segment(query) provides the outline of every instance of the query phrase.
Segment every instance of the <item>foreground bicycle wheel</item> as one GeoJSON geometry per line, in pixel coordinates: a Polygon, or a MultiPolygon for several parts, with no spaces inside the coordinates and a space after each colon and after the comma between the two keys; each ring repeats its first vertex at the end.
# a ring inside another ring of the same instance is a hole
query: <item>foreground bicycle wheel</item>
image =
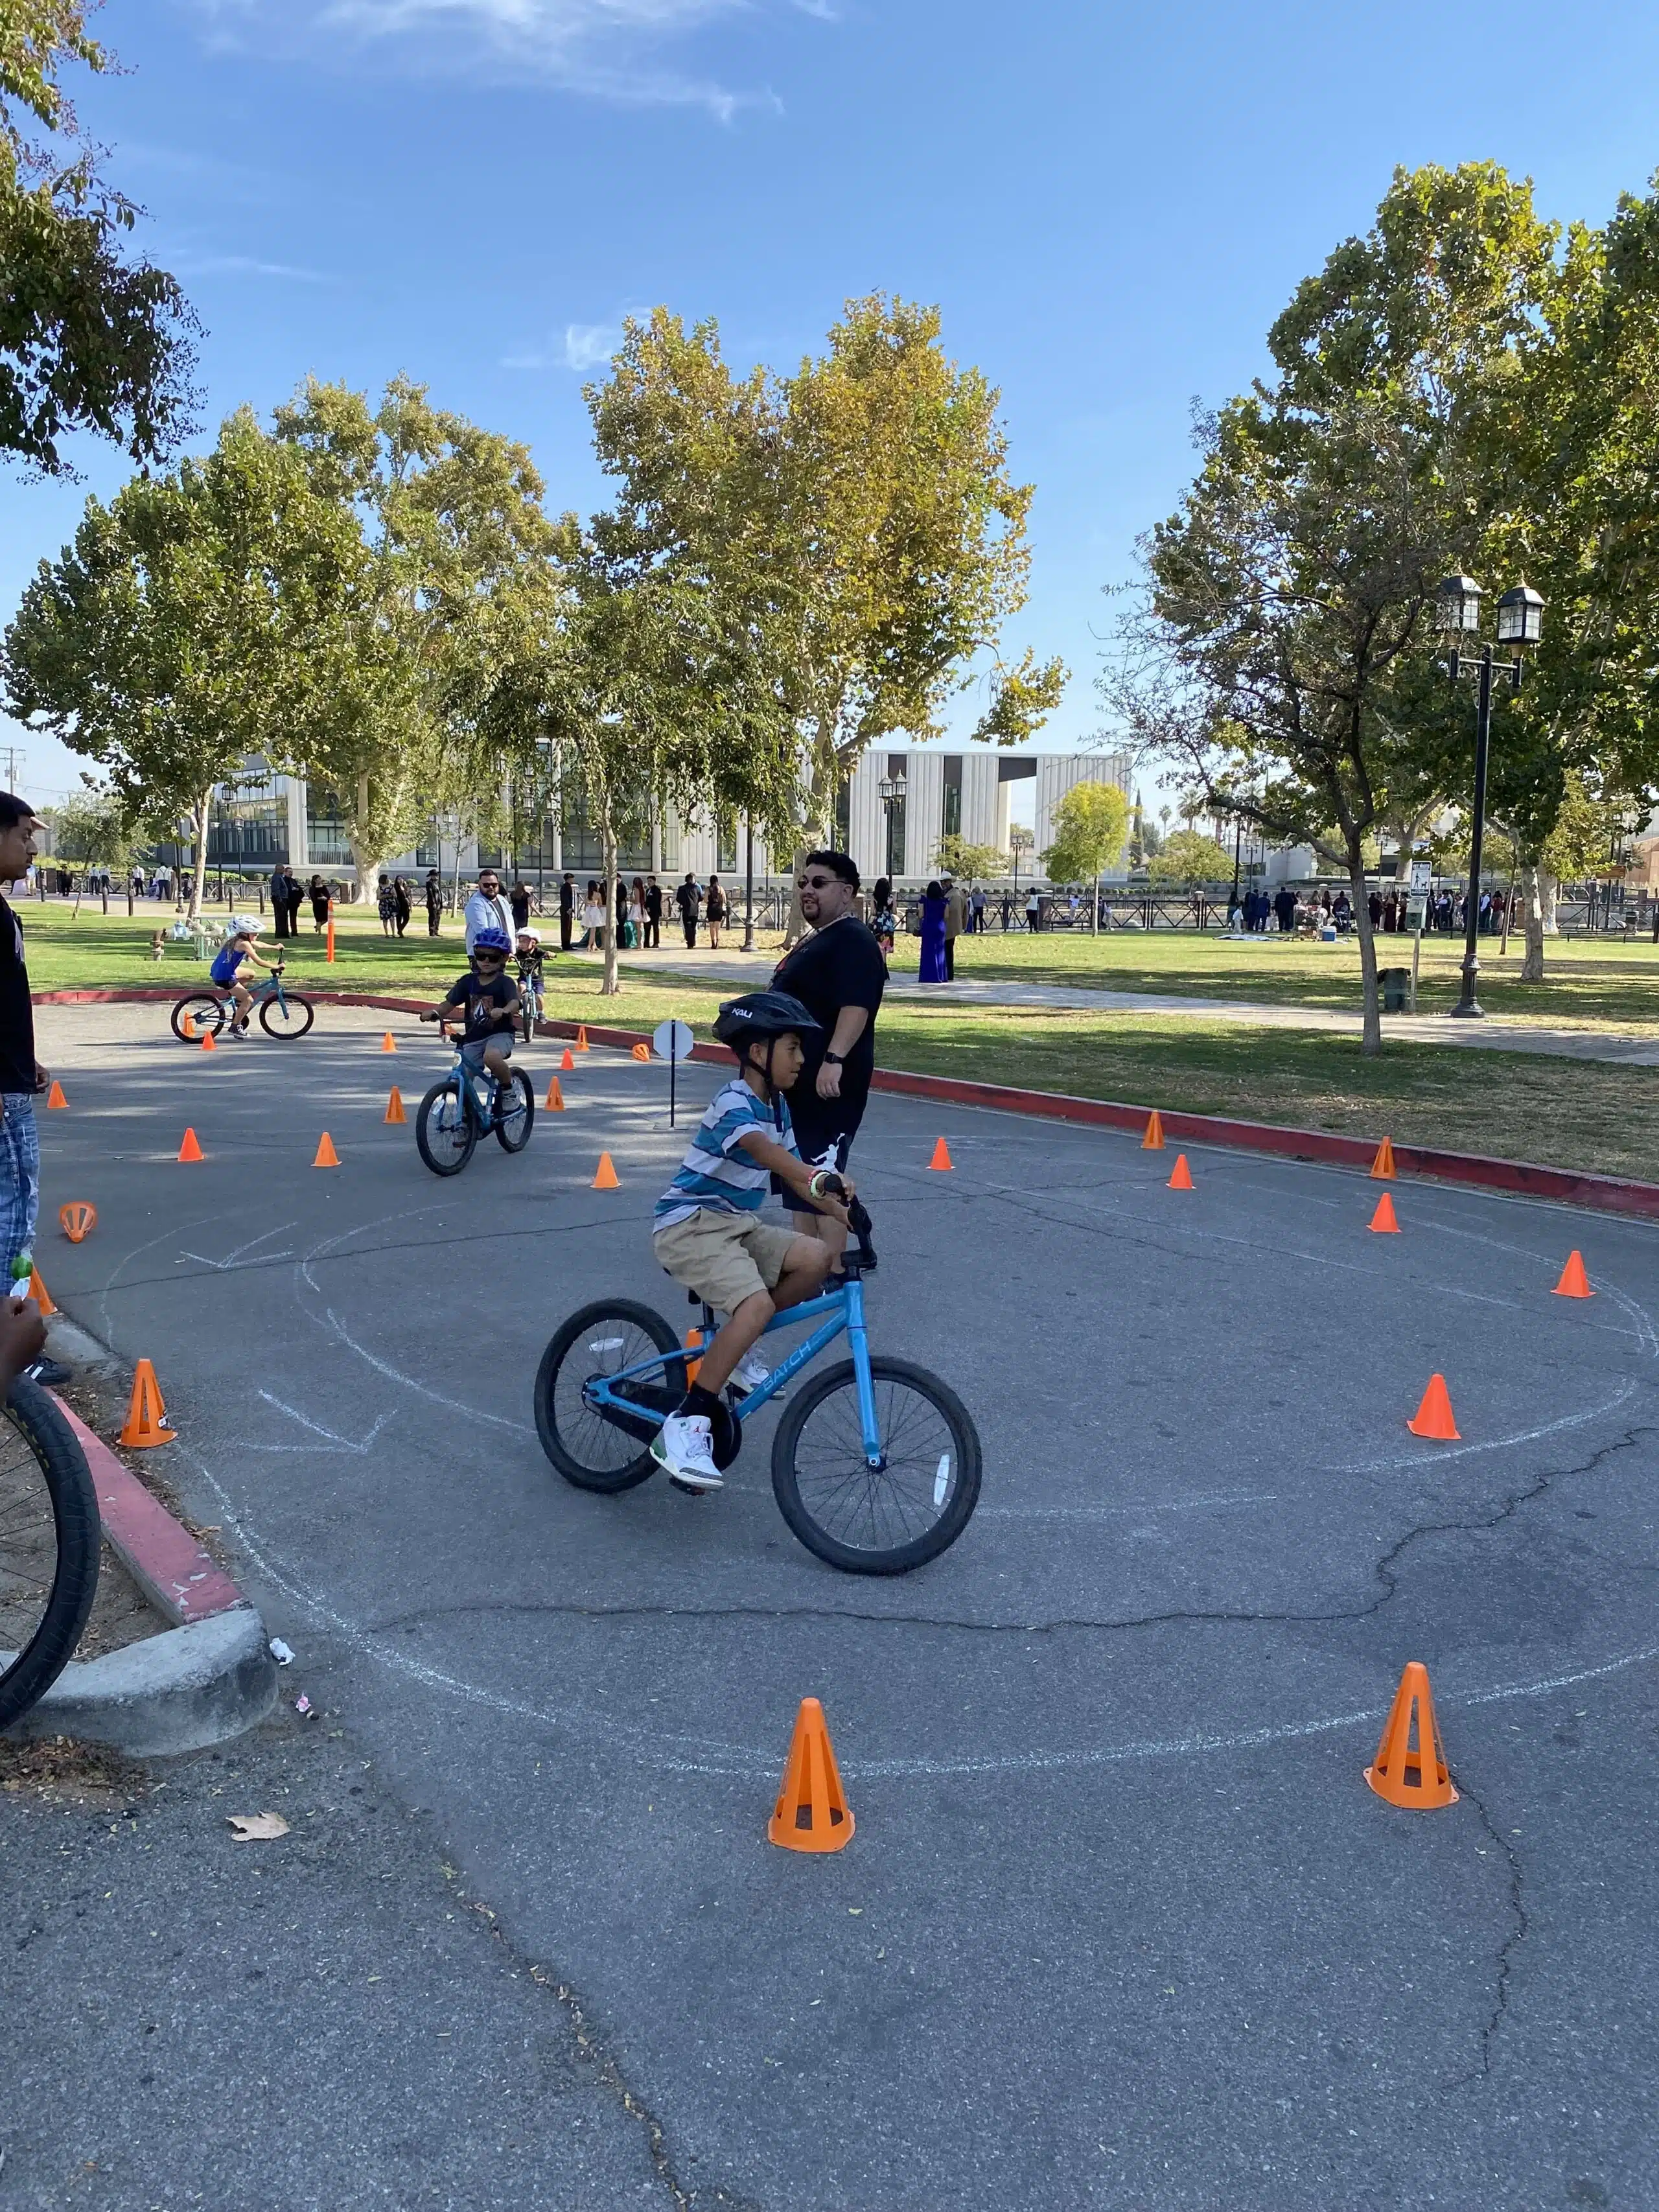
{"type": "Polygon", "coordinates": [[[655,1310],[633,1301],[612,1298],[582,1308],[562,1324],[545,1349],[535,1379],[534,1406],[537,1430],[547,1457],[568,1481],[586,1490],[613,1494],[645,1480],[656,1468],[648,1449],[665,1415],[679,1403],[687,1388],[683,1350],[671,1325],[655,1310]],[[625,1394],[641,1407],[639,1419],[598,1411],[584,1401],[584,1385],[596,1376],[613,1376],[650,1358],[654,1352],[673,1356],[628,1386],[625,1394]]]}
{"type": "Polygon", "coordinates": [[[20,1378],[0,1411],[0,1729],[20,1718],[54,1682],[78,1642],[95,1595],[99,1571],[100,1534],[95,1490],[84,1455],[60,1410],[39,1385],[20,1378]]]}
{"type": "Polygon", "coordinates": [[[186,1016],[191,1019],[197,1038],[205,1032],[218,1036],[226,1020],[226,1005],[213,993],[203,992],[190,994],[179,1000],[171,1010],[171,1026],[175,1036],[182,1042],[186,1040],[183,1024],[186,1016]]]}
{"type": "Polygon", "coordinates": [[[872,1357],[870,1365],[882,1446],[881,1468],[866,1465],[853,1362],[842,1362],[811,1380],[790,1403],[775,1434],[771,1475],[778,1505],[793,1532],[817,1556],[842,1571],[869,1574],[902,1574],[939,1555],[961,1535],[977,1503],[981,1475],[981,1447],[974,1423],[955,1393],[930,1372],[903,1360],[872,1357]]]}
{"type": "Polygon", "coordinates": [[[509,1153],[521,1152],[530,1139],[536,1107],[529,1078],[523,1070],[513,1070],[508,1083],[497,1099],[495,1133],[500,1146],[509,1153]]]}
{"type": "Polygon", "coordinates": [[[471,1159],[477,1140],[477,1126],[462,1095],[459,1079],[453,1077],[441,1079],[425,1094],[416,1112],[416,1132],[417,1148],[425,1164],[436,1175],[447,1176],[459,1172],[471,1159]]]}
{"type": "Polygon", "coordinates": [[[285,1041],[301,1037],[309,1031],[314,1020],[314,1007],[309,1000],[285,993],[281,1005],[274,997],[265,1000],[260,1006],[259,1018],[262,1027],[271,1038],[285,1041]]]}

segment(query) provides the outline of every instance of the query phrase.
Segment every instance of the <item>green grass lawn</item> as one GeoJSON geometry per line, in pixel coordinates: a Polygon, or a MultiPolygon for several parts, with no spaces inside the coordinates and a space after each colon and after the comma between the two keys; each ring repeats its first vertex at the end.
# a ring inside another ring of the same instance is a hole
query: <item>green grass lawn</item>
{"type": "MultiPolygon", "coordinates": [[[[890,1000],[881,1015],[878,1059],[887,1066],[1035,1089],[1345,1132],[1659,1181],[1659,1070],[1395,1042],[1368,1062],[1352,1039],[1177,1014],[981,1008],[890,1000]]],[[[1115,988],[1344,1004],[1337,979],[1357,977],[1357,957],[1339,970],[1328,957],[1342,948],[1226,946],[1195,938],[1091,942],[1056,934],[1024,945],[993,937],[963,945],[958,974],[982,974],[998,957],[1027,979],[1055,973],[1115,988]],[[1102,963],[1134,957],[1133,971],[1102,963]]],[[[155,963],[148,949],[155,921],[24,905],[31,981],[37,990],[139,983],[186,992],[204,981],[205,967],[179,946],[155,963]]],[[[372,915],[340,917],[332,966],[309,932],[290,944],[289,980],[304,992],[348,989],[437,1000],[465,965],[457,923],[441,939],[385,939],[372,915]]],[[[549,961],[549,1016],[645,1030],[672,1013],[707,1037],[722,990],[646,972],[630,978],[625,955],[622,994],[606,1000],[598,966],[549,961]]],[[[1659,958],[1613,948],[1573,946],[1560,954],[1554,991],[1600,1025],[1642,1026],[1609,1010],[1627,997],[1659,995],[1659,958]]],[[[1510,986],[1528,1010],[1538,1002],[1510,986]]]]}

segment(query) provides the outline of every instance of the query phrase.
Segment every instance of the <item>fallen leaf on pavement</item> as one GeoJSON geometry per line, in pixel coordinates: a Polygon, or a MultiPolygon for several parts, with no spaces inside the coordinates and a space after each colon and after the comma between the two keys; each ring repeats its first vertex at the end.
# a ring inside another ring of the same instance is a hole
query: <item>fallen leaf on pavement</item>
{"type": "Polygon", "coordinates": [[[228,1816],[228,1823],[234,1830],[234,1841],[276,1840],[289,1832],[289,1825],[283,1816],[272,1811],[255,1814],[228,1816]]]}

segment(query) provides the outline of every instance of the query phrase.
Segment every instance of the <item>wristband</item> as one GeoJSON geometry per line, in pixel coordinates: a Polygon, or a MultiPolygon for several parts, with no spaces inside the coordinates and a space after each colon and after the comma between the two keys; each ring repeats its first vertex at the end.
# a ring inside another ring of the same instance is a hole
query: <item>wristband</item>
{"type": "Polygon", "coordinates": [[[827,1052],[823,1054],[822,1065],[844,1066],[844,1055],[832,1052],[827,1052]]]}

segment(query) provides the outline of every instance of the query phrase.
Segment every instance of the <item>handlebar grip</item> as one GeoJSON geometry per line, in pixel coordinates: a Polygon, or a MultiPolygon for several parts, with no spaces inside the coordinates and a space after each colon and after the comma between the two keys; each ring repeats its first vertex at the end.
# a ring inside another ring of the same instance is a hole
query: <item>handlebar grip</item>
{"type": "Polygon", "coordinates": [[[870,1215],[862,1200],[854,1196],[848,1206],[848,1221],[859,1243],[860,1264],[866,1268],[872,1269],[878,1264],[872,1240],[872,1225],[870,1215]]]}

